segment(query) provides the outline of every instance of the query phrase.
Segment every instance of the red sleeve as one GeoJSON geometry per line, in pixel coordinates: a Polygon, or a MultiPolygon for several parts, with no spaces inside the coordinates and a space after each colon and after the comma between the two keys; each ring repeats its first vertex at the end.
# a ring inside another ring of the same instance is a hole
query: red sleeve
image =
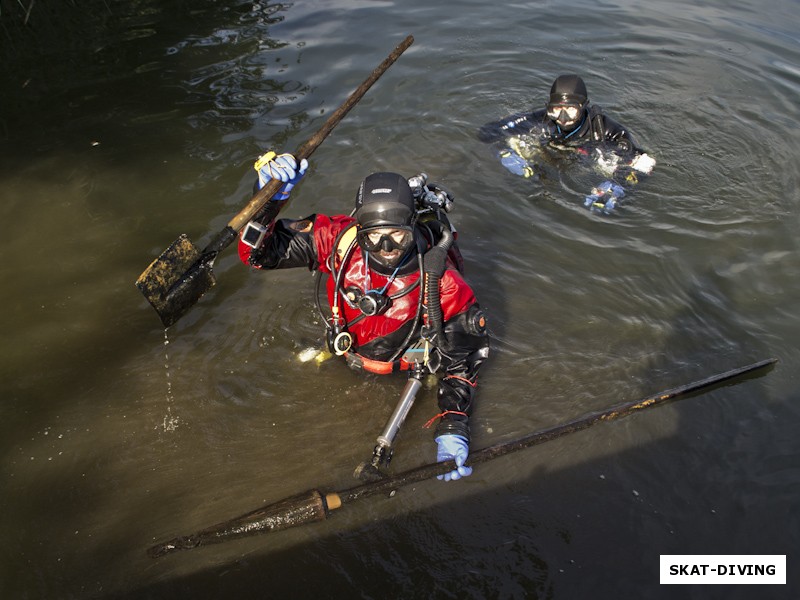
{"type": "Polygon", "coordinates": [[[443,320],[446,322],[455,316],[465,311],[477,301],[472,290],[463,278],[459,272],[452,268],[448,268],[443,275],[440,281],[440,295],[443,314],[443,320]]]}
{"type": "Polygon", "coordinates": [[[323,272],[328,272],[327,261],[334,248],[338,234],[355,220],[351,217],[341,216],[312,215],[305,219],[296,220],[288,219],[277,220],[268,226],[268,232],[262,243],[258,258],[253,256],[254,249],[243,242],[241,232],[238,241],[238,257],[244,263],[255,268],[285,268],[301,266],[309,266],[313,263],[318,263],[323,272]]]}
{"type": "Polygon", "coordinates": [[[314,240],[320,272],[329,273],[328,260],[331,255],[335,250],[336,241],[340,233],[356,220],[352,217],[341,215],[333,216],[317,215],[314,224],[314,240]]]}
{"type": "MultiPolygon", "coordinates": [[[[250,258],[253,248],[242,241],[242,237],[246,228],[244,228],[239,232],[238,239],[238,247],[237,247],[239,259],[246,265],[256,268],[261,268],[261,266],[255,263],[250,263],[250,258]]],[[[271,223],[268,228],[268,232],[262,244],[267,243],[274,227],[274,223],[271,223]]]]}

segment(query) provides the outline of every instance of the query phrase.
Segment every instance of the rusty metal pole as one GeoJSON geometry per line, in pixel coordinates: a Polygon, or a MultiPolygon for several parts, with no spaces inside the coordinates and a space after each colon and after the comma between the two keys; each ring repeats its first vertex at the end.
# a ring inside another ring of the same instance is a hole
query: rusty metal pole
{"type": "MultiPolygon", "coordinates": [[[[448,472],[455,468],[454,460],[421,466],[386,478],[380,481],[365,483],[346,490],[324,494],[316,490],[311,490],[263,507],[236,518],[207,528],[194,534],[178,537],[150,548],[147,553],[155,559],[175,551],[273,531],[325,520],[330,512],[365,497],[390,492],[404,486],[426,480],[448,472]]],[[[466,464],[475,465],[573,433],[586,429],[600,422],[613,421],[643,410],[665,404],[670,401],[689,396],[732,381],[736,378],[774,365],[778,360],[773,358],[760,361],[747,366],[728,371],[633,402],[623,403],[601,411],[591,413],[559,425],[538,431],[513,441],[499,443],[472,453],[466,464]]]]}

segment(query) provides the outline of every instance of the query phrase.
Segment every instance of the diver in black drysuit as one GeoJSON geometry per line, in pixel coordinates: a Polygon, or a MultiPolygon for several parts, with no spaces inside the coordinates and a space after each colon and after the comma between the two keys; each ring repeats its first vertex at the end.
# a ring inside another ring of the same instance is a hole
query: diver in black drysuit
{"type": "MultiPolygon", "coordinates": [[[[478,137],[482,142],[495,144],[503,167],[515,174],[524,177],[534,177],[536,164],[531,162],[531,155],[536,145],[576,152],[596,161],[604,173],[629,183],[637,183],[639,174],[651,174],[655,161],[642,150],[629,130],[603,113],[602,107],[590,104],[585,82],[578,75],[561,75],[554,81],[546,107],[532,112],[512,114],[500,120],[488,123],[479,129],[478,137]]],[[[587,208],[610,212],[624,194],[622,186],[613,181],[605,181],[591,191],[585,202],[587,208]]]]}

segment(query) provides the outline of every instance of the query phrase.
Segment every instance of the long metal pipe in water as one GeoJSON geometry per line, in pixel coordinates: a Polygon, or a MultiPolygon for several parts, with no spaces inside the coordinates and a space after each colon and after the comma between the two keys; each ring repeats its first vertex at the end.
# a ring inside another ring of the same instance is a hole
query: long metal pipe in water
{"type": "MultiPolygon", "coordinates": [[[[331,511],[365,497],[390,492],[404,486],[438,476],[454,469],[455,463],[451,461],[428,464],[372,482],[366,483],[341,491],[324,494],[316,490],[311,490],[262,507],[246,514],[186,536],[181,536],[148,548],[148,555],[155,558],[177,551],[252,535],[285,529],[299,525],[325,520],[331,511]]],[[[773,358],[728,371],[685,385],[667,390],[637,401],[620,404],[601,411],[593,412],[559,425],[537,431],[518,439],[493,445],[473,452],[466,464],[475,465],[576,432],[586,429],[600,422],[612,421],[645,409],[663,405],[675,399],[688,397],[727,383],[732,385],[734,379],[774,365],[778,359],[773,358]]]]}

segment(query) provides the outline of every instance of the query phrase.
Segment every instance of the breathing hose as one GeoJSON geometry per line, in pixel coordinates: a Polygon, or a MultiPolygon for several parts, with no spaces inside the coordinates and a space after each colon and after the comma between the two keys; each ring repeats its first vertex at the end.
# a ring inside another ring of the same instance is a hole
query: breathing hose
{"type": "Polygon", "coordinates": [[[448,227],[441,225],[441,239],[424,255],[425,285],[425,290],[428,319],[428,329],[431,336],[441,332],[443,324],[443,316],[439,288],[439,284],[446,267],[447,254],[453,243],[454,237],[448,227]]]}

